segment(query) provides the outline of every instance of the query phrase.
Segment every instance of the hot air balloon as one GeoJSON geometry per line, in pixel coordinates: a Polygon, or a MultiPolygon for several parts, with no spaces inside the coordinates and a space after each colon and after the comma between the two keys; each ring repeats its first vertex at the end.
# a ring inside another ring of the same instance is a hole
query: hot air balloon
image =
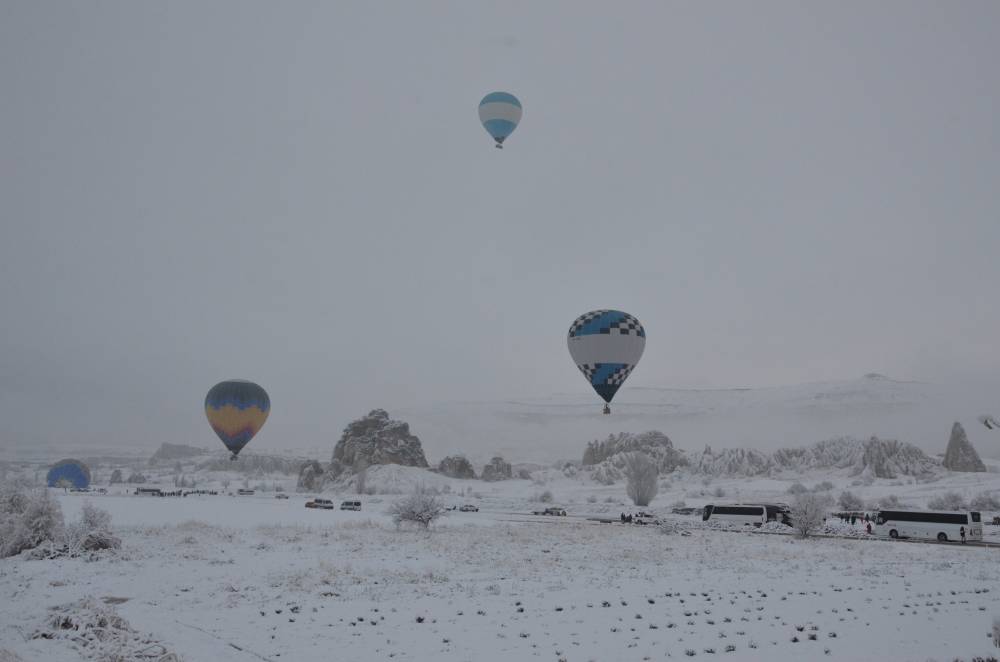
{"type": "Polygon", "coordinates": [[[571,357],[593,388],[605,401],[604,414],[610,414],[610,402],[642,356],[646,339],[644,329],[638,320],[630,314],[615,310],[595,310],[580,316],[574,321],[569,330],[567,342],[571,357]]]}
{"type": "Polygon", "coordinates": [[[496,148],[501,149],[505,140],[516,128],[522,117],[522,107],[520,102],[514,95],[504,92],[493,92],[484,96],[479,105],[479,118],[485,129],[494,139],[496,148]]]}
{"type": "Polygon", "coordinates": [[[205,412],[211,426],[225,446],[232,454],[230,459],[234,461],[239,453],[261,428],[267,419],[270,408],[270,400],[265,390],[253,382],[242,380],[228,380],[219,383],[212,387],[205,398],[205,412]]]}
{"type": "Polygon", "coordinates": [[[81,489],[87,488],[91,481],[91,473],[86,464],[74,459],[64,459],[54,464],[49,470],[46,477],[46,484],[50,487],[71,487],[81,489]]]}

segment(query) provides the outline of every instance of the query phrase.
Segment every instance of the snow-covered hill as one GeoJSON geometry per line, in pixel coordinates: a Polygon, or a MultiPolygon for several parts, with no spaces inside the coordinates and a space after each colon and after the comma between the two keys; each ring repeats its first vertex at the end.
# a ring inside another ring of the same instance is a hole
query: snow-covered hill
{"type": "MultiPolygon", "coordinates": [[[[625,387],[614,401],[612,416],[602,416],[600,402],[582,387],[577,393],[495,402],[452,403],[398,411],[420,437],[431,460],[453,453],[464,453],[477,465],[497,454],[526,461],[550,462],[560,458],[579,458],[580,443],[625,431],[663,430],[678,448],[699,452],[706,444],[716,448],[755,448],[764,451],[803,446],[843,435],[864,439],[875,436],[909,442],[932,455],[943,452],[954,420],[974,420],[979,403],[989,399],[990,394],[967,394],[950,387],[919,382],[894,380],[874,373],[856,379],[764,388],[692,389],[625,387]]],[[[995,441],[982,426],[967,426],[973,444],[987,448],[995,441]]]]}

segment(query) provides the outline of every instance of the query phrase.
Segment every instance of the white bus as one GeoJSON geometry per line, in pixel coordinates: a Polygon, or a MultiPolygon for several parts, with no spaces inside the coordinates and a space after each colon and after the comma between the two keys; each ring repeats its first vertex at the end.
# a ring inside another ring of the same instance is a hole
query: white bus
{"type": "Polygon", "coordinates": [[[753,505],[733,504],[719,505],[709,504],[704,507],[702,517],[703,521],[716,521],[760,527],[768,521],[767,510],[764,505],[753,505]]]}
{"type": "Polygon", "coordinates": [[[964,526],[966,540],[982,541],[982,527],[980,512],[960,512],[881,510],[875,513],[875,534],[892,538],[907,538],[936,540],[941,542],[961,540],[961,531],[964,526]]]}

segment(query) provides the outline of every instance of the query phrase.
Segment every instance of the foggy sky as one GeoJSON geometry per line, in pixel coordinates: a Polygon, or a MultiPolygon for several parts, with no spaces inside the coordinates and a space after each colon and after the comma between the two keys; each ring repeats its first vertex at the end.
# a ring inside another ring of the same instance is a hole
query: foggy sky
{"type": "Polygon", "coordinates": [[[259,439],[274,447],[332,443],[347,422],[374,407],[407,408],[443,401],[497,399],[590,391],[568,356],[564,334],[577,314],[611,306],[637,315],[647,330],[646,354],[625,386],[685,386],[769,385],[854,377],[874,370],[901,378],[960,383],[993,378],[1000,368],[1000,204],[1000,5],[994,2],[696,3],[0,2],[0,445],[217,443],[203,416],[203,395],[216,381],[235,377],[255,380],[270,392],[273,412],[259,439]],[[521,125],[500,152],[477,123],[477,101],[493,89],[514,92],[525,106],[521,125]]]}

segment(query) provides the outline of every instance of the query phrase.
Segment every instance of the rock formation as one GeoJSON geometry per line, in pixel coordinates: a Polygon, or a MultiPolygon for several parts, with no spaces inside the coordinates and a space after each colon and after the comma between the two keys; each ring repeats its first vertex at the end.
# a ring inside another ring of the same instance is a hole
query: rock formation
{"type": "Polygon", "coordinates": [[[512,467],[510,463],[504,461],[502,457],[497,456],[492,458],[490,462],[484,466],[481,476],[482,480],[487,481],[494,481],[507,480],[512,478],[512,467]]]}
{"type": "Polygon", "coordinates": [[[979,455],[970,442],[964,429],[959,422],[954,422],[950,438],[943,461],[943,466],[951,471],[962,472],[983,472],[987,470],[979,455]]]}
{"type": "Polygon", "coordinates": [[[438,469],[439,473],[452,478],[463,479],[473,479],[476,477],[474,469],[468,459],[460,455],[452,455],[444,458],[439,464],[438,469]]]}
{"type": "Polygon", "coordinates": [[[329,470],[334,478],[347,470],[357,467],[387,464],[393,464],[426,468],[428,464],[419,439],[415,435],[411,434],[407,423],[390,419],[386,410],[374,409],[366,416],[350,423],[335,446],[329,470]]]}

